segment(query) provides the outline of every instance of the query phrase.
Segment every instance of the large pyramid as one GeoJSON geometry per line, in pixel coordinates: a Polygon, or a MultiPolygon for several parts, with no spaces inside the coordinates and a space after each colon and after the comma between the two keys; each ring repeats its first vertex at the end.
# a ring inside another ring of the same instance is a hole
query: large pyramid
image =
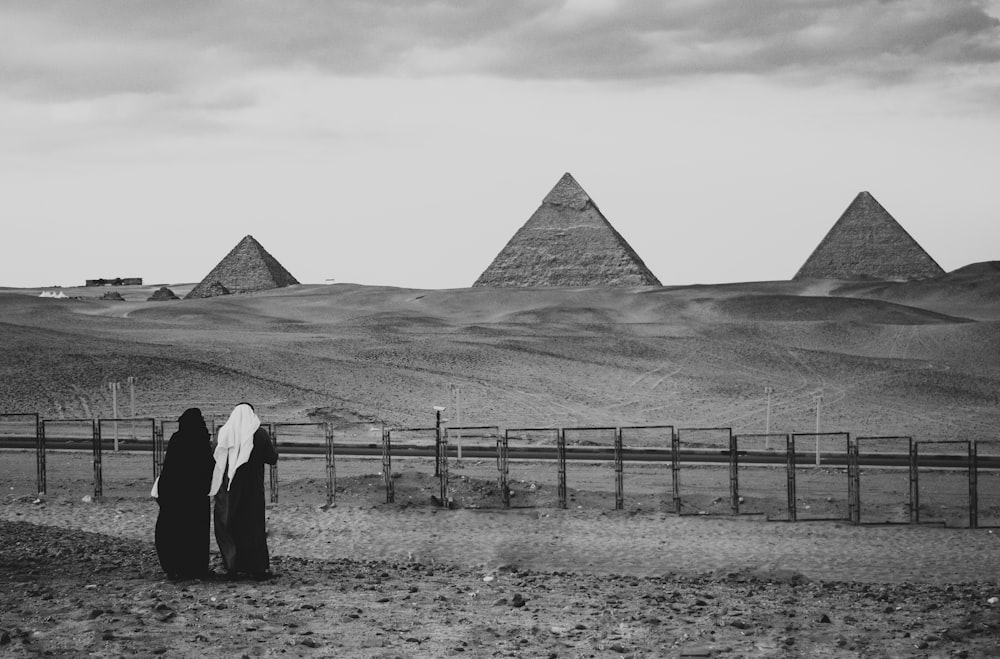
{"type": "Polygon", "coordinates": [[[541,205],[511,239],[473,285],[495,287],[563,286],[571,287],[592,286],[627,286],[660,285],[659,281],[651,272],[632,248],[611,225],[592,200],[570,174],[566,173],[544,199],[541,205]]]}
{"type": "Polygon", "coordinates": [[[232,293],[242,293],[272,289],[300,283],[250,235],[247,235],[217,264],[205,278],[186,295],[184,299],[210,297],[221,294],[232,293]]]}
{"type": "Polygon", "coordinates": [[[932,277],[944,274],[943,270],[868,191],[863,191],[858,194],[797,273],[793,279],[814,278],[843,279],[909,280],[932,277]]]}

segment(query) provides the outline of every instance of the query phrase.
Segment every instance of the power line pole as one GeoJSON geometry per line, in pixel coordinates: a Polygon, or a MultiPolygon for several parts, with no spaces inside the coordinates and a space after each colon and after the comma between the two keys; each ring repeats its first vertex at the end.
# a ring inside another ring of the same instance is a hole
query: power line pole
{"type": "Polygon", "coordinates": [[[816,405],[816,418],[815,441],[815,462],[816,466],[819,466],[821,461],[820,456],[820,444],[819,439],[820,427],[821,409],[823,398],[822,394],[818,393],[813,395],[816,405]]]}
{"type": "Polygon", "coordinates": [[[118,392],[120,384],[119,382],[111,382],[109,385],[112,396],[112,418],[116,420],[113,421],[114,451],[117,452],[119,448],[118,423],[117,424],[118,412],[118,392]]]}
{"type": "Polygon", "coordinates": [[[767,386],[764,389],[767,399],[766,423],[765,430],[765,450],[769,449],[769,440],[771,420],[771,411],[772,395],[775,391],[773,387],[767,386]]]}
{"type": "Polygon", "coordinates": [[[462,438],[461,434],[462,430],[461,410],[460,387],[454,384],[450,384],[452,402],[455,407],[456,415],[456,435],[457,459],[462,460],[462,438]]]}

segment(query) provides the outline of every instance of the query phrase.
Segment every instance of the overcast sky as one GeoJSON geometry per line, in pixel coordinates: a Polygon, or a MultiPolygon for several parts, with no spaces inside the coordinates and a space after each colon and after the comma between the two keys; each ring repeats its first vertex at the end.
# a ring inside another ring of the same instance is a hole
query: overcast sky
{"type": "Polygon", "coordinates": [[[945,270],[1000,257],[1000,2],[971,0],[414,0],[268,1],[0,0],[0,212],[4,228],[0,286],[79,285],[87,278],[140,276],[148,283],[198,282],[245,234],[253,234],[301,283],[350,282],[424,288],[470,286],[565,172],[570,171],[664,285],[791,278],[858,192],[868,189],[945,270]]]}

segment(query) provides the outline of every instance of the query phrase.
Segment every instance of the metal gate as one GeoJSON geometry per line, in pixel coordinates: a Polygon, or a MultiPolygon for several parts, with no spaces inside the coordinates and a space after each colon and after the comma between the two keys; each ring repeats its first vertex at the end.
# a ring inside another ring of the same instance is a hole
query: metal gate
{"type": "Polygon", "coordinates": [[[605,508],[614,496],[614,509],[620,509],[622,502],[621,486],[622,482],[620,436],[618,428],[609,426],[564,427],[561,432],[563,439],[562,481],[563,491],[562,503],[565,508],[572,502],[579,508],[605,508]],[[569,460],[576,463],[572,480],[567,473],[569,460]],[[609,462],[612,469],[606,469],[609,462]],[[574,487],[569,487],[571,481],[574,487]]]}
{"type": "Polygon", "coordinates": [[[618,472],[616,486],[616,506],[620,509],[624,508],[624,474],[627,462],[630,506],[648,510],[664,509],[674,513],[673,484],[674,427],[670,425],[648,425],[644,426],[626,426],[619,428],[618,437],[620,457],[616,458],[618,472]]]}
{"type": "Polygon", "coordinates": [[[964,440],[943,440],[939,441],[918,441],[913,443],[914,484],[913,505],[915,510],[914,522],[921,524],[940,524],[946,526],[975,526],[974,504],[975,472],[973,468],[973,448],[971,442],[964,440]]]}
{"type": "Polygon", "coordinates": [[[738,481],[735,445],[731,427],[713,427],[709,428],[678,428],[676,433],[675,474],[675,511],[682,515],[718,515],[739,514],[738,495],[738,481]]]}
{"type": "Polygon", "coordinates": [[[279,462],[282,466],[280,482],[278,465],[272,466],[270,472],[271,501],[276,504],[279,500],[279,485],[283,484],[283,488],[290,493],[296,502],[314,502],[311,498],[319,493],[319,488],[315,487],[317,476],[319,458],[311,456],[323,455],[323,488],[325,505],[332,505],[335,497],[336,481],[336,467],[333,454],[333,445],[330,424],[325,422],[301,422],[297,423],[272,423],[271,436],[276,448],[283,451],[289,449],[297,455],[310,456],[290,460],[287,452],[279,462]]]}
{"type": "Polygon", "coordinates": [[[993,528],[1000,527],[1000,440],[980,440],[973,443],[973,449],[975,485],[974,490],[975,528],[993,528]]]}
{"type": "Polygon", "coordinates": [[[503,439],[498,426],[448,426],[443,429],[448,449],[449,495],[456,506],[466,508],[494,508],[505,507],[503,493],[505,482],[503,474],[503,439]]]}
{"type": "MultiPolygon", "coordinates": [[[[100,440],[95,419],[60,419],[58,420],[42,420],[40,426],[38,450],[39,470],[39,494],[48,493],[48,453],[53,450],[78,448],[83,445],[89,445],[91,449],[92,483],[94,499],[98,499],[102,496],[101,483],[101,463],[100,440]]],[[[58,459],[66,471],[56,469],[58,473],[70,474],[75,473],[80,478],[86,480],[83,473],[85,459],[75,451],[68,450],[60,454],[58,459]]]]}
{"type": "Polygon", "coordinates": [[[738,477],[736,482],[738,513],[750,515],[762,515],[769,520],[794,520],[794,469],[790,460],[790,437],[787,433],[735,434],[735,460],[738,477]]]}
{"type": "Polygon", "coordinates": [[[790,445],[790,459],[793,466],[791,473],[793,479],[790,490],[795,497],[792,501],[793,519],[826,520],[852,520],[852,490],[854,486],[852,452],[849,432],[827,432],[823,433],[792,433],[790,445]]]}
{"type": "Polygon", "coordinates": [[[561,431],[557,428],[506,428],[501,439],[500,476],[504,507],[526,508],[539,507],[565,507],[565,452],[559,446],[564,446],[561,431]]]}
{"type": "Polygon", "coordinates": [[[915,473],[911,459],[913,440],[908,436],[861,436],[852,441],[852,521],[857,524],[908,524],[914,522],[913,494],[915,473]]]}

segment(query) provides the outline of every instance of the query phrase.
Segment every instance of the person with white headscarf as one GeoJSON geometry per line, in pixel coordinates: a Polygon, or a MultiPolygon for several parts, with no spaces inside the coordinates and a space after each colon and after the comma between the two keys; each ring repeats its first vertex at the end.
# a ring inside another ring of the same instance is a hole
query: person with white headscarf
{"type": "Polygon", "coordinates": [[[235,407],[226,423],[220,428],[214,456],[215,465],[210,492],[215,498],[214,515],[216,539],[221,553],[224,567],[229,578],[236,578],[240,572],[256,579],[265,579],[271,576],[266,536],[263,464],[276,465],[278,455],[270,437],[249,403],[240,403],[235,407]]]}

